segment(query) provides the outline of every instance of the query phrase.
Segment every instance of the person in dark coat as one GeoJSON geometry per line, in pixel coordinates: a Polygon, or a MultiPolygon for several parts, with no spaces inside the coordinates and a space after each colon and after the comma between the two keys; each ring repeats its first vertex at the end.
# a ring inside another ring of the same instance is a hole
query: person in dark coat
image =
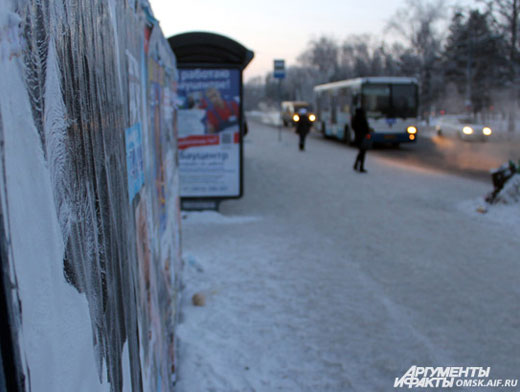
{"type": "Polygon", "coordinates": [[[370,131],[368,123],[364,109],[360,108],[357,108],[351,122],[351,126],[355,133],[355,144],[358,148],[358,152],[353,168],[358,171],[363,173],[367,171],[364,168],[364,164],[366,152],[366,146],[364,142],[365,138],[369,135],[370,131]]]}
{"type": "Polygon", "coordinates": [[[296,132],[299,136],[299,147],[300,151],[305,150],[305,139],[310,130],[312,126],[312,122],[309,118],[309,114],[306,109],[300,109],[299,113],[298,111],[299,120],[296,124],[296,132]]]}

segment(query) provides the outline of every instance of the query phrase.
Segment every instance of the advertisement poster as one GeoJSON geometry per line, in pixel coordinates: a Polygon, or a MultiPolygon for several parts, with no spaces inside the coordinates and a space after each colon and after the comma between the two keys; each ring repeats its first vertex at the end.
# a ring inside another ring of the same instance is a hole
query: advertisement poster
{"type": "Polygon", "coordinates": [[[138,201],[135,214],[135,221],[137,244],[137,258],[139,270],[139,305],[140,351],[144,390],[157,391],[168,391],[175,378],[175,360],[174,353],[175,335],[177,274],[180,270],[180,237],[176,229],[180,220],[178,194],[178,170],[176,160],[176,93],[177,79],[175,58],[165,43],[161,30],[155,26],[151,31],[146,29],[144,51],[146,68],[145,81],[147,121],[143,133],[143,148],[146,152],[145,156],[145,184],[136,197],[138,201]]]}
{"type": "Polygon", "coordinates": [[[144,183],[144,166],[143,161],[141,119],[140,113],[141,107],[141,81],[139,77],[140,71],[138,62],[128,49],[126,50],[128,69],[128,96],[130,123],[133,125],[125,130],[126,157],[129,200],[131,203],[135,196],[140,190],[144,183]]]}
{"type": "Polygon", "coordinates": [[[178,99],[178,131],[179,165],[181,197],[236,197],[240,195],[240,71],[236,69],[180,69],[179,74],[178,99]]]}
{"type": "Polygon", "coordinates": [[[144,170],[142,152],[142,140],[140,123],[136,123],[135,125],[126,129],[125,132],[127,169],[128,185],[129,199],[131,202],[144,184],[144,170]]]}

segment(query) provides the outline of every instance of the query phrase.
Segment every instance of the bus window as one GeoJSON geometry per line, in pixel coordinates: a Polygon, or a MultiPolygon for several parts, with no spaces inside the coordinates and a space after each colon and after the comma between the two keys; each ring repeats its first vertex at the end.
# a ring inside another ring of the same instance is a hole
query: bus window
{"type": "Polygon", "coordinates": [[[395,117],[400,117],[404,118],[409,117],[417,117],[417,89],[416,85],[412,84],[405,84],[399,85],[395,84],[397,85],[392,85],[392,104],[394,111],[395,117]]]}
{"type": "Polygon", "coordinates": [[[316,106],[318,118],[322,118],[330,109],[330,96],[328,91],[322,91],[316,93],[316,106]]]}
{"type": "Polygon", "coordinates": [[[331,103],[330,101],[331,107],[331,122],[332,124],[336,124],[337,122],[337,98],[335,94],[335,92],[334,91],[332,96],[331,94],[331,103]]]}
{"type": "Polygon", "coordinates": [[[322,109],[325,111],[329,111],[330,109],[330,92],[326,91],[322,93],[322,97],[321,101],[322,105],[322,109]]]}
{"type": "Polygon", "coordinates": [[[352,106],[354,109],[359,107],[360,105],[360,95],[357,93],[352,96],[352,106]]]}
{"type": "Polygon", "coordinates": [[[343,113],[350,113],[350,100],[349,93],[350,91],[344,88],[339,90],[338,99],[338,101],[339,111],[343,113]]]}
{"type": "Polygon", "coordinates": [[[299,102],[301,103],[295,103],[293,106],[293,113],[298,113],[300,109],[305,109],[309,111],[312,111],[312,105],[308,104],[310,103],[303,102],[299,102]]]}
{"type": "Polygon", "coordinates": [[[316,93],[315,100],[315,102],[317,114],[318,117],[321,117],[322,113],[322,93],[316,93]]]}
{"type": "Polygon", "coordinates": [[[366,112],[368,117],[374,117],[391,116],[391,94],[390,85],[382,85],[368,84],[363,87],[362,96],[362,105],[366,112]]]}

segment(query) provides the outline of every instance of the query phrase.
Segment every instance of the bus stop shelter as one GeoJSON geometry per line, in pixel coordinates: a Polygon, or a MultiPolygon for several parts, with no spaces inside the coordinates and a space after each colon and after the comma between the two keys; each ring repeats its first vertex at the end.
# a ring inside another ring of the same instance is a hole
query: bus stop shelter
{"type": "Polygon", "coordinates": [[[177,94],[178,98],[178,133],[181,200],[184,209],[217,209],[221,200],[239,198],[243,193],[243,140],[245,125],[243,110],[243,85],[242,72],[253,58],[254,53],[233,39],[215,33],[199,32],[189,32],[169,37],[168,42],[176,56],[179,75],[177,94]]]}

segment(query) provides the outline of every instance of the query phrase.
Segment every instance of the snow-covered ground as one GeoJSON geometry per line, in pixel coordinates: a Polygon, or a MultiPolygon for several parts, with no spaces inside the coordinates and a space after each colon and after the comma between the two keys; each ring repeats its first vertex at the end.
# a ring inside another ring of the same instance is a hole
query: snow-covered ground
{"type": "Polygon", "coordinates": [[[265,124],[270,125],[280,126],[281,122],[280,111],[271,110],[269,111],[251,111],[247,112],[247,117],[248,121],[251,120],[265,124]]]}
{"type": "Polygon", "coordinates": [[[298,152],[296,135],[284,129],[279,142],[277,129],[251,122],[245,146],[245,196],[241,200],[224,202],[220,212],[186,213],[183,220],[183,247],[186,261],[182,320],[178,328],[180,363],[178,364],[178,392],[209,391],[387,391],[412,366],[491,366],[491,378],[520,378],[520,242],[520,205],[490,207],[486,214],[477,212],[491,186],[438,172],[406,166],[368,154],[366,176],[351,170],[356,151],[337,143],[310,137],[306,152],[298,152]],[[191,299],[196,292],[205,295],[205,306],[193,307],[191,299]]]}

